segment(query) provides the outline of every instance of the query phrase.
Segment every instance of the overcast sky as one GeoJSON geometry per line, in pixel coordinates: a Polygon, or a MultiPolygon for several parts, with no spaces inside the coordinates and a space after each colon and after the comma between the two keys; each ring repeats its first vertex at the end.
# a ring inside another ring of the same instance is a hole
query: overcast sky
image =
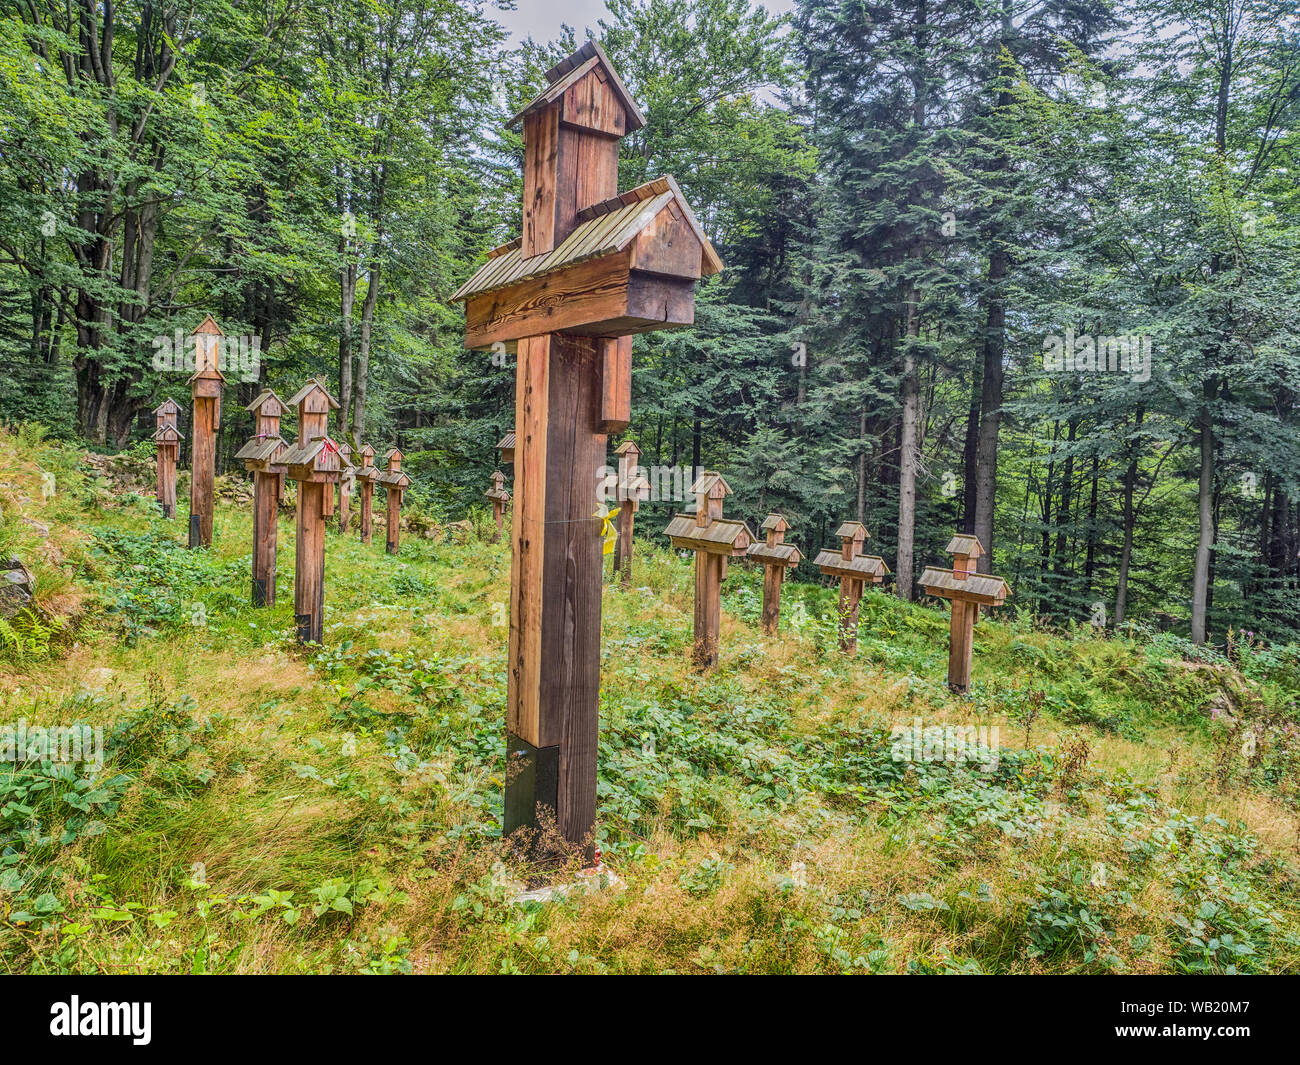
{"type": "MultiPolygon", "coordinates": [[[[539,42],[550,40],[559,34],[561,22],[574,26],[579,41],[584,40],[587,27],[595,28],[596,20],[606,14],[605,0],[518,0],[517,10],[510,12],[494,12],[490,5],[487,12],[511,31],[516,41],[530,35],[539,42]]],[[[796,0],[762,0],[762,5],[770,12],[785,12],[793,9],[796,0]]]]}

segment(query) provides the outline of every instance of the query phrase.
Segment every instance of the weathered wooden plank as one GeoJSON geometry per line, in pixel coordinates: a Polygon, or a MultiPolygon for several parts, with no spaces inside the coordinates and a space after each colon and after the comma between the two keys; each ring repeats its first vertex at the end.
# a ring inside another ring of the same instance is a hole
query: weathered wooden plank
{"type": "Polygon", "coordinates": [[[600,409],[596,427],[597,432],[604,434],[618,433],[628,428],[631,417],[632,350],[633,338],[629,336],[614,338],[604,338],[597,341],[599,352],[599,369],[601,390],[599,399],[600,409]]]}

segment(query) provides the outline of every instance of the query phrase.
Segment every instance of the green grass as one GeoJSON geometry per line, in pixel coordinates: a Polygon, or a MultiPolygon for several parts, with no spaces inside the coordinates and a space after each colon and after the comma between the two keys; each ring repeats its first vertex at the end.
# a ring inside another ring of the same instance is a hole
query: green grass
{"type": "Polygon", "coordinates": [[[37,462],[61,463],[67,491],[41,501],[31,467],[0,484],[4,524],[20,553],[40,548],[10,525],[24,512],[49,525],[60,554],[46,566],[78,611],[38,652],[0,656],[0,724],[89,724],[103,729],[104,767],[0,762],[0,972],[1294,972],[1300,970],[1296,712],[1298,650],[1234,644],[1231,657],[1189,662],[1190,649],[1152,633],[1105,639],[1086,629],[1047,633],[1012,611],[977,628],[973,693],[960,699],[947,692],[945,613],[869,593],[855,658],[835,651],[835,590],[811,584],[787,585],[781,637],[759,635],[760,575],[732,565],[724,590],[723,666],[708,678],[689,672],[691,566],[672,553],[639,544],[634,589],[604,591],[598,843],[621,888],[546,906],[510,902],[525,875],[500,844],[508,546],[406,539],[399,558],[332,533],[327,544],[326,647],[302,651],[292,641],[293,521],[281,518],[279,604],[271,611],[248,607],[250,513],[220,505],[213,551],[183,550],[183,522],[157,519],[148,501],[97,490],[63,448],[33,444],[37,462]],[[895,729],[921,717],[924,726],[997,726],[998,766],[894,760],[895,729]],[[1217,691],[1233,691],[1240,711],[1212,722],[1204,709],[1217,691]]]}

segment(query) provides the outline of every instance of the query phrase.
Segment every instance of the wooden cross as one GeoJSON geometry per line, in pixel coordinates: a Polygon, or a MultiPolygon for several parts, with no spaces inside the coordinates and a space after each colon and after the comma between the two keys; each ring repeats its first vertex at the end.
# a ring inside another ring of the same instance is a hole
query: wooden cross
{"type": "Polygon", "coordinates": [[[616,485],[616,496],[619,506],[618,532],[613,556],[613,571],[619,578],[623,588],[630,588],[632,575],[633,533],[635,517],[641,503],[650,499],[651,486],[638,464],[641,449],[631,440],[621,444],[614,453],[618,456],[618,471],[616,485]]]}
{"type": "Polygon", "coordinates": [[[672,178],[662,178],[620,195],[617,188],[620,138],[644,126],[644,119],[598,44],[588,42],[545,74],[549,86],[515,117],[524,124],[523,235],[497,250],[454,297],[466,303],[466,347],[517,346],[514,504],[508,680],[505,833],[552,822],[564,842],[589,846],[595,817],[602,562],[601,522],[593,516],[608,433],[624,429],[630,421],[631,334],[693,323],[695,285],[700,277],[721,270],[721,263],[672,178]]]}
{"type": "Polygon", "coordinates": [[[749,556],[762,562],[764,567],[763,602],[761,621],[761,630],[767,635],[776,635],[778,630],[782,584],[786,570],[796,568],[802,559],[801,554],[795,546],[784,544],[784,537],[789,525],[781,514],[771,513],[760,526],[760,532],[766,534],[766,543],[753,543],[749,549],[749,556]]]}
{"type": "Polygon", "coordinates": [[[720,588],[726,574],[728,558],[745,556],[755,538],[744,522],[722,518],[722,500],[733,492],[719,473],[705,471],[690,488],[697,500],[694,514],[676,515],[665,530],[675,547],[695,551],[694,642],[692,659],[697,670],[708,670],[717,666],[719,659],[720,622],[720,588]]]}
{"type": "Polygon", "coordinates": [[[386,487],[386,505],[387,531],[386,552],[391,555],[398,555],[400,548],[400,511],[403,492],[411,483],[409,476],[400,469],[404,453],[394,446],[386,455],[386,471],[380,474],[379,481],[386,487]]]}
{"type": "Polygon", "coordinates": [[[280,434],[280,421],[287,408],[277,394],[268,389],[259,394],[246,409],[255,414],[255,434],[233,457],[244,461],[245,468],[254,474],[254,514],[251,601],[253,606],[274,606],[276,599],[276,559],[278,536],[278,506],[281,487],[286,471],[280,460],[289,447],[280,434]]]}
{"type": "Polygon", "coordinates": [[[495,544],[499,542],[503,528],[505,505],[510,502],[510,496],[504,487],[504,474],[498,470],[492,473],[492,487],[485,492],[485,498],[491,501],[496,529],[491,542],[495,544]]]}
{"type": "Polygon", "coordinates": [[[372,539],[372,525],[373,493],[375,484],[381,476],[381,471],[374,466],[375,449],[369,445],[363,445],[360,452],[360,465],[356,475],[360,485],[360,539],[362,544],[369,545],[372,539]]]}
{"type": "Polygon", "coordinates": [[[956,534],[945,549],[954,556],[954,567],[950,570],[927,566],[919,581],[926,594],[951,600],[949,660],[947,682],[950,689],[960,693],[968,692],[973,651],[973,630],[982,606],[1001,606],[1011,591],[1004,578],[976,572],[977,559],[986,552],[977,537],[967,534],[956,534]]]}
{"type": "Polygon", "coordinates": [[[176,473],[181,436],[178,427],[178,417],[181,407],[169,397],[154,412],[156,419],[156,431],[154,437],[156,445],[156,498],[164,517],[169,519],[175,517],[176,493],[176,473]]]}
{"type": "Polygon", "coordinates": [[[352,492],[356,483],[357,475],[357,468],[353,465],[351,446],[346,443],[340,443],[339,448],[342,465],[339,483],[338,516],[338,530],[342,535],[347,532],[350,521],[350,507],[352,492]]]}
{"type": "Polygon", "coordinates": [[[298,409],[298,441],[279,458],[289,477],[298,482],[297,523],[294,600],[297,635],[301,643],[323,643],[324,566],[325,558],[325,524],[333,509],[334,495],[333,486],[339,479],[342,463],[338,448],[328,435],[328,414],[340,406],[319,380],[311,380],[288,402],[298,409]]]}
{"type": "Polygon", "coordinates": [[[836,533],[843,543],[838,554],[832,549],[821,550],[814,563],[825,575],[838,577],[840,581],[839,621],[839,649],[850,654],[856,652],[861,594],[865,583],[880,584],[890,572],[881,557],[862,555],[862,548],[869,535],[864,526],[857,522],[845,522],[836,533]]]}
{"type": "Polygon", "coordinates": [[[213,530],[216,436],[220,426],[222,392],[225,380],[220,368],[220,339],[224,335],[209,313],[195,331],[195,372],[190,379],[193,400],[189,548],[208,547],[212,542],[213,530]]]}

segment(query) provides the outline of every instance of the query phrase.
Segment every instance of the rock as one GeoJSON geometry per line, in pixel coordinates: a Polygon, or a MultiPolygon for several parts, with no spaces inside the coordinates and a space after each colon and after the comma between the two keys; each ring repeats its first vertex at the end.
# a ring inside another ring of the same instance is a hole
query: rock
{"type": "Polygon", "coordinates": [[[0,616],[9,620],[31,604],[35,590],[35,582],[33,576],[17,558],[10,558],[0,564],[0,616]]]}
{"type": "Polygon", "coordinates": [[[37,534],[40,538],[45,539],[49,537],[50,533],[49,527],[29,517],[24,516],[23,521],[35,530],[37,534]]]}

